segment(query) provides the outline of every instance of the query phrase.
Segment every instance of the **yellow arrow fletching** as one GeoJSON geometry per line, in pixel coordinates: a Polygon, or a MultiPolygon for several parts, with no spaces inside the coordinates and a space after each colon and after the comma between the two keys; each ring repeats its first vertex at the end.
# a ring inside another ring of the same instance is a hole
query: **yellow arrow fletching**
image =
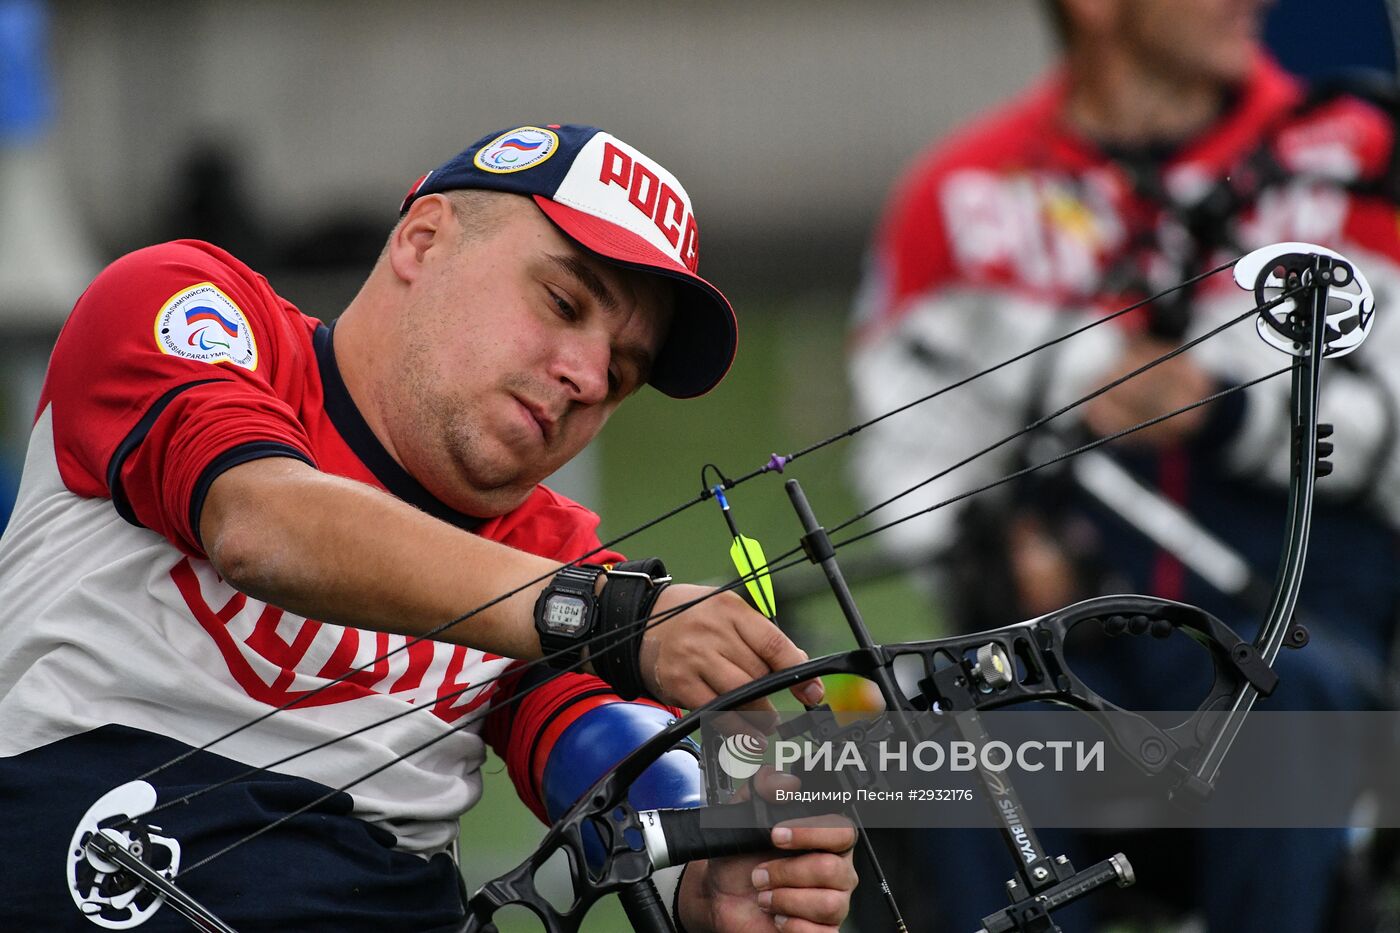
{"type": "Polygon", "coordinates": [[[730,556],[739,574],[745,578],[746,587],[755,604],[764,615],[771,619],[775,618],[776,608],[771,580],[765,555],[758,541],[743,535],[737,535],[730,548],[730,556]]]}

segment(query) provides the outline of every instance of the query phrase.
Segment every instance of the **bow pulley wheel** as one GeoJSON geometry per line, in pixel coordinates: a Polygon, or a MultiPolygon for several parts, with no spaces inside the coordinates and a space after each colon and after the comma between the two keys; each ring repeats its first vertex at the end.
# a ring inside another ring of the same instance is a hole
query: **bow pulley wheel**
{"type": "Polygon", "coordinates": [[[1239,287],[1252,292],[1256,302],[1262,306],[1256,325],[1260,337],[1272,346],[1294,356],[1305,355],[1308,343],[1307,329],[1309,317],[1302,299],[1316,286],[1327,290],[1325,357],[1341,356],[1352,351],[1366,339],[1374,322],[1375,300],[1371,286],[1355,264],[1341,254],[1322,246],[1300,242],[1283,242],[1260,248],[1241,258],[1234,267],[1234,280],[1239,287]],[[1319,256],[1329,261],[1318,263],[1319,256]]]}
{"type": "Polygon", "coordinates": [[[134,781],[115,788],[98,799],[82,817],[69,843],[67,880],[71,896],[81,913],[95,925],[106,929],[123,930],[139,926],[151,917],[165,901],[165,895],[151,888],[144,880],[94,850],[104,845],[116,845],[168,879],[172,879],[179,870],[180,848],[178,841],[160,834],[159,828],[134,819],[155,807],[156,791],[148,782],[134,781]]]}

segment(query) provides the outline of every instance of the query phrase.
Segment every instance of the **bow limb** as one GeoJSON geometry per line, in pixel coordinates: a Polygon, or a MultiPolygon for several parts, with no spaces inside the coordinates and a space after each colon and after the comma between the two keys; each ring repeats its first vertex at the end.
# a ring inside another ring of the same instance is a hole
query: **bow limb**
{"type": "MultiPolygon", "coordinates": [[[[1267,615],[1252,645],[1264,663],[1271,667],[1289,636],[1303,575],[1311,525],[1318,460],[1320,379],[1322,362],[1327,352],[1327,303],[1335,261],[1328,255],[1312,254],[1310,268],[1313,283],[1304,331],[1296,335],[1306,340],[1292,374],[1290,405],[1292,433],[1290,443],[1291,467],[1285,544],[1267,615]]],[[[1236,693],[1226,715],[1194,771],[1183,787],[1199,797],[1209,793],[1213,787],[1224,759],[1261,692],[1253,685],[1245,682],[1236,693]]],[[[1295,630],[1293,637],[1307,640],[1302,630],[1295,630]]]]}
{"type": "MultiPolygon", "coordinates": [[[[1203,795],[1211,789],[1221,764],[1257,697],[1270,693],[1278,680],[1271,667],[1285,641],[1299,639],[1299,630],[1292,628],[1308,543],[1318,456],[1318,405],[1321,361],[1328,351],[1327,290],[1339,261],[1348,276],[1355,273],[1343,258],[1319,249],[1283,257],[1294,261],[1289,282],[1310,285],[1307,314],[1264,315],[1298,359],[1292,373],[1292,468],[1286,541],[1268,612],[1254,643],[1244,642],[1224,625],[1199,609],[1144,597],[1109,597],[1080,604],[1041,618],[989,632],[932,641],[882,647],[857,628],[858,650],[815,660],[764,677],[715,700],[657,734],[604,776],[551,830],[537,852],[514,871],[484,886],[472,899],[468,929],[479,929],[499,907],[515,902],[534,910],[551,933],[573,933],[590,905],[605,893],[638,883],[667,855],[664,843],[659,860],[642,832],[642,817],[625,802],[627,787],[649,764],[697,726],[699,718],[787,688],[807,678],[832,673],[855,673],[879,684],[892,711],[928,710],[935,702],[949,709],[979,710],[1041,698],[1087,710],[1122,712],[1075,677],[1063,655],[1064,638],[1076,624],[1130,615],[1160,619],[1207,646],[1216,667],[1216,682],[1208,698],[1186,724],[1164,731],[1132,713],[1117,719],[1122,725],[1110,731],[1116,745],[1150,774],[1172,769],[1187,789],[1203,795]],[[1006,654],[1019,645],[1021,657],[1053,676],[1038,678],[1039,688],[1011,682],[982,697],[968,693],[956,667],[938,663],[987,646],[999,646],[1006,654]],[[534,872],[562,847],[574,866],[575,900],[563,913],[541,898],[534,886],[534,872]],[[921,657],[927,670],[925,693],[909,698],[893,689],[893,658],[912,654],[921,657]],[[602,869],[583,878],[582,827],[587,821],[606,836],[607,860],[602,869]],[[1230,709],[1218,728],[1197,741],[1201,716],[1217,716],[1223,699],[1230,709]],[[1153,738],[1170,754],[1150,762],[1140,756],[1144,736],[1153,738]]],[[[1111,859],[1112,867],[1097,883],[1129,881],[1131,870],[1111,859]]],[[[1260,294],[1268,273],[1241,262],[1259,281],[1246,283],[1237,267],[1236,280],[1260,294]]],[[[1051,878],[1040,886],[1043,896],[1054,896],[1061,885],[1051,878]]]]}

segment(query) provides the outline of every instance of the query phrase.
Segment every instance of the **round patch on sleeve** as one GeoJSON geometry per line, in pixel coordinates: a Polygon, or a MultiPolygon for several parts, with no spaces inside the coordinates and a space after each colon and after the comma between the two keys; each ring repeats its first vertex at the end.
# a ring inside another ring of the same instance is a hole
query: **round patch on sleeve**
{"type": "Polygon", "coordinates": [[[212,283],[204,282],[179,291],[164,304],[157,316],[155,324],[155,336],[157,344],[163,353],[209,363],[227,362],[254,371],[257,365],[257,350],[254,337],[245,315],[231,299],[212,283]]]}

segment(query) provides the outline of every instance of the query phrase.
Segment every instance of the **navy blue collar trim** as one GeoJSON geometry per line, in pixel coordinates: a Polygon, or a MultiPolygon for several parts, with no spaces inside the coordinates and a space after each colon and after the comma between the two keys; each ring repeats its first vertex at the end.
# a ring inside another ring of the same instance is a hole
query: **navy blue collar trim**
{"type": "Polygon", "coordinates": [[[485,520],[453,509],[435,497],[396,462],[372,432],[350,395],[340,374],[333,348],[333,325],[321,324],[314,333],[313,342],[322,384],[325,410],[333,425],[349,447],[391,494],[433,516],[465,530],[476,530],[485,520]]]}

